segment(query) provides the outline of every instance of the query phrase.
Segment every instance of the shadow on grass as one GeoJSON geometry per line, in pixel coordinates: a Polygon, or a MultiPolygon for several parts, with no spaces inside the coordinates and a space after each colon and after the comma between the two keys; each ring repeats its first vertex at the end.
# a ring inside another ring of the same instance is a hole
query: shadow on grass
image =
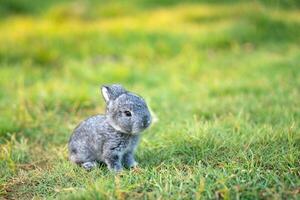
{"type": "MultiPolygon", "coordinates": [[[[92,0],[87,2],[90,5],[86,14],[80,16],[84,18],[89,18],[93,17],[93,9],[99,7],[103,7],[110,11],[102,13],[105,16],[112,16],[119,15],[119,13],[123,13],[121,8],[135,7],[140,10],[147,10],[159,8],[176,6],[189,3],[189,4],[202,3],[216,5],[230,5],[247,2],[243,0],[238,1],[230,0],[214,0],[210,1],[206,0],[190,0],[186,1],[172,0],[158,0],[150,1],[144,0],[140,1],[136,0],[130,1],[118,1],[110,2],[99,0],[92,0]],[[116,5],[118,5],[116,9],[116,5]]],[[[16,15],[38,15],[46,13],[54,8],[58,7],[62,8],[66,5],[75,4],[81,5],[80,7],[75,6],[75,7],[69,5],[69,9],[57,10],[63,11],[63,14],[60,16],[66,16],[65,14],[75,13],[76,15],[83,12],[76,12],[83,9],[82,5],[85,5],[86,1],[80,1],[71,2],[66,0],[58,1],[60,0],[39,1],[35,1],[29,2],[21,0],[2,0],[0,9],[1,17],[6,17],[16,15]]],[[[271,2],[268,0],[260,0],[255,2],[268,7],[278,8],[279,7],[285,9],[300,9],[300,2],[296,0],[291,0],[271,2]]]]}
{"type": "MultiPolygon", "coordinates": [[[[142,1],[137,1],[136,5],[139,5],[143,7],[152,8],[163,7],[167,7],[179,5],[183,4],[184,1],[185,5],[187,3],[193,4],[194,3],[202,3],[216,5],[231,5],[239,3],[244,3],[249,1],[243,0],[238,0],[240,1],[232,0],[209,0],[211,1],[205,0],[190,0],[186,1],[172,0],[156,0],[150,1],[144,0],[142,1]]],[[[275,2],[271,2],[268,0],[257,0],[259,1],[255,1],[255,2],[263,5],[269,7],[280,7],[286,9],[296,9],[300,8],[300,2],[296,0],[278,1],[274,3],[275,2]]]]}
{"type": "MultiPolygon", "coordinates": [[[[249,43],[258,46],[262,46],[270,44],[276,44],[276,46],[280,46],[289,43],[299,43],[300,39],[297,34],[300,32],[300,23],[296,22],[278,19],[275,19],[268,15],[261,13],[249,13],[245,15],[237,16],[239,19],[232,26],[228,26],[228,29],[221,33],[217,33],[211,34],[204,40],[199,41],[199,45],[201,48],[206,47],[210,47],[222,49],[229,49],[232,45],[249,43]]],[[[198,16],[192,16],[185,18],[189,22],[198,24],[220,22],[218,21],[224,20],[224,15],[218,16],[212,16],[208,17],[198,16]]],[[[236,16],[225,16],[225,18],[232,19],[236,16]]]]}

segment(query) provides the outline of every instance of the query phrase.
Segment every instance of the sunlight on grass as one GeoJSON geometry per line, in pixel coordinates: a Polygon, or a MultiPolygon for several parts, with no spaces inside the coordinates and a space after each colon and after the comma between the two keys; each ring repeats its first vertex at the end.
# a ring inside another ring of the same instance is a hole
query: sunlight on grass
{"type": "Polygon", "coordinates": [[[0,111],[0,198],[29,199],[33,198],[92,199],[194,199],[299,199],[300,134],[299,129],[300,109],[300,78],[299,69],[300,47],[300,15],[298,2],[289,1],[270,4],[266,1],[237,2],[227,1],[222,3],[214,2],[140,1],[116,1],[112,2],[92,1],[42,1],[35,4],[25,4],[18,0],[3,3],[0,24],[0,111]],[[143,96],[159,119],[144,135],[136,154],[141,167],[135,170],[127,170],[118,175],[111,174],[104,166],[89,172],[71,164],[67,159],[67,142],[74,127],[85,118],[105,111],[105,105],[99,90],[100,84],[117,82],[143,96]]]}

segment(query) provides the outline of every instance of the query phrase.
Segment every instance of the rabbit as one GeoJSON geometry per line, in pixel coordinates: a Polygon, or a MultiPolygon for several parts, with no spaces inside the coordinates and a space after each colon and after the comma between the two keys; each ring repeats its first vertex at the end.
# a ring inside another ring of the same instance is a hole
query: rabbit
{"type": "Polygon", "coordinates": [[[80,165],[88,171],[97,166],[97,163],[105,163],[110,171],[119,172],[123,170],[123,166],[127,168],[132,168],[136,167],[138,163],[135,161],[134,154],[140,138],[141,132],[150,126],[152,118],[147,105],[144,99],[136,94],[125,90],[123,86],[119,84],[114,84],[110,85],[104,85],[100,88],[106,104],[106,115],[95,115],[85,120],[78,125],[73,132],[68,143],[69,157],[70,161],[79,165],[80,165]]]}

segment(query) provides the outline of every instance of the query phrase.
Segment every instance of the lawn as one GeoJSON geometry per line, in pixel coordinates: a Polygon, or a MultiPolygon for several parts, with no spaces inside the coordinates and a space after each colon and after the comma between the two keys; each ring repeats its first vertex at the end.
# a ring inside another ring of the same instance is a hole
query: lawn
{"type": "Polygon", "coordinates": [[[186,1],[182,3],[170,0],[158,1],[66,1],[42,1],[4,0],[0,7],[0,199],[194,199],[300,199],[300,4],[295,0],[279,1],[186,1]],[[88,117],[105,111],[105,105],[100,92],[100,85],[106,83],[121,83],[128,89],[144,96],[159,120],[144,133],[136,155],[140,168],[133,170],[126,170],[117,175],[108,171],[106,167],[100,167],[89,172],[68,162],[67,142],[73,130],[80,121],[88,117]]]}

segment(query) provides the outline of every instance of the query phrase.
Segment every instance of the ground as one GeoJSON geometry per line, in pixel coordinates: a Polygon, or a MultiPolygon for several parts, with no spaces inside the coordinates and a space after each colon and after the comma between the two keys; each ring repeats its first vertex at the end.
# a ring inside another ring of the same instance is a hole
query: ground
{"type": "Polygon", "coordinates": [[[168,199],[300,199],[300,65],[300,5],[295,1],[243,1],[228,1],[221,3],[217,1],[190,1],[183,3],[168,0],[160,1],[115,1],[108,3],[97,1],[42,1],[30,4],[20,0],[5,0],[0,7],[0,111],[0,198],[17,199],[168,199]],[[72,131],[80,121],[92,115],[104,112],[105,107],[99,88],[102,83],[119,83],[141,95],[147,100],[159,121],[144,133],[136,155],[140,168],[115,175],[102,166],[89,172],[68,162],[67,142],[72,131]]]}

